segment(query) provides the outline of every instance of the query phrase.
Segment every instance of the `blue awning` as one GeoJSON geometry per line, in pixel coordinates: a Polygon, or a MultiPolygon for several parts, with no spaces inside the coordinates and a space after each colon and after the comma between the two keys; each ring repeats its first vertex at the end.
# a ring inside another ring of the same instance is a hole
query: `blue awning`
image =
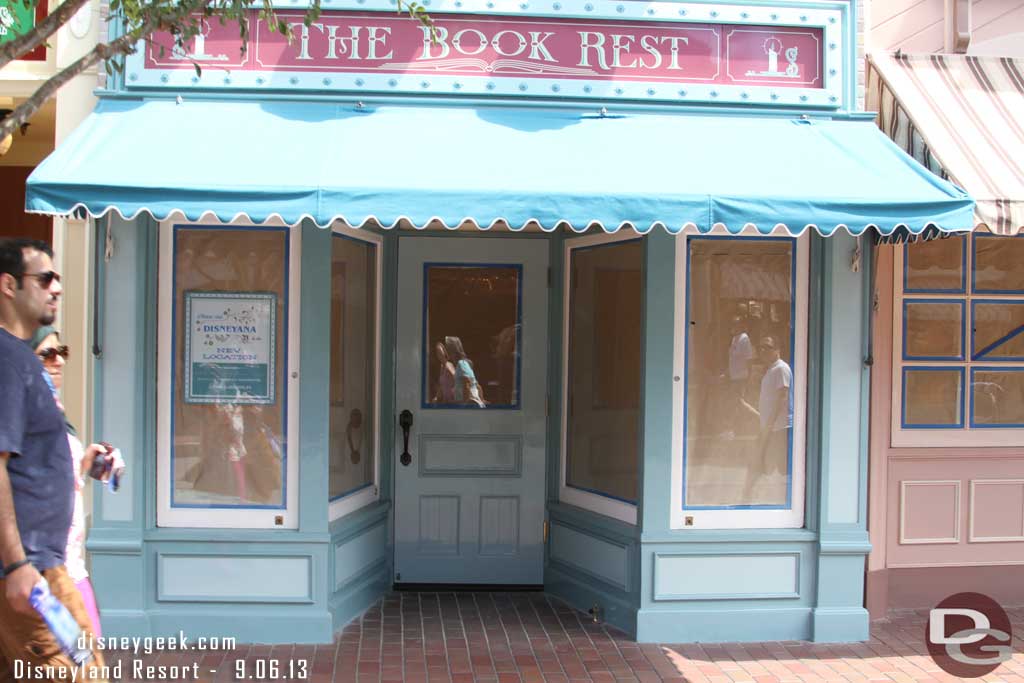
{"type": "Polygon", "coordinates": [[[308,217],[323,227],[338,219],[357,226],[372,219],[389,228],[403,218],[419,227],[438,220],[451,228],[469,221],[485,229],[502,221],[516,230],[534,221],[548,231],[564,223],[580,231],[596,223],[611,231],[629,225],[642,232],[660,224],[673,233],[692,225],[704,232],[719,224],[736,233],[749,224],[766,233],[781,225],[796,235],[811,226],[826,236],[843,227],[855,235],[872,226],[887,235],[900,227],[916,234],[931,225],[950,232],[972,228],[974,203],[964,191],[923,169],[868,121],[713,115],[634,113],[610,115],[595,111],[477,106],[358,106],[348,103],[134,100],[103,100],[77,130],[31,174],[27,184],[27,211],[61,215],[85,212],[97,217],[113,210],[128,218],[146,211],[161,220],[178,211],[191,221],[210,213],[225,222],[243,216],[259,223],[276,216],[291,224],[308,217]]]}

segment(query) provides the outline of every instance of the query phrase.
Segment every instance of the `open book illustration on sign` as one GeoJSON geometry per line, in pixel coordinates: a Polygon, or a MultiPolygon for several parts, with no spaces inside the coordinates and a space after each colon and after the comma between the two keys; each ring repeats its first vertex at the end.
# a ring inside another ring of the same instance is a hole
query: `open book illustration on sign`
{"type": "Polygon", "coordinates": [[[777,37],[773,36],[765,40],[763,47],[767,57],[767,70],[758,72],[753,70],[746,72],[746,76],[754,76],[778,78],[799,78],[798,48],[794,46],[784,50],[784,54],[787,64],[784,71],[779,71],[779,55],[783,53],[783,44],[777,37]]]}
{"type": "Polygon", "coordinates": [[[229,57],[225,54],[211,55],[205,53],[205,39],[210,34],[211,28],[209,21],[203,18],[199,32],[194,38],[193,49],[190,53],[176,44],[171,51],[171,58],[175,60],[204,61],[227,61],[229,57]]]}

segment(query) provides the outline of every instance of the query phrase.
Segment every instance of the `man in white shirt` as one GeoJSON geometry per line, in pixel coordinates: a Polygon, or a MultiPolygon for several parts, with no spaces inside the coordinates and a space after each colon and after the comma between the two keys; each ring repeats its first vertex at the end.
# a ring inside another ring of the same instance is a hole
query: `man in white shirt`
{"type": "Polygon", "coordinates": [[[793,377],[791,368],[780,356],[778,345],[772,337],[763,337],[758,344],[758,351],[767,368],[761,381],[758,407],[762,445],[762,471],[765,475],[770,471],[787,473],[788,449],[793,417],[792,384],[793,377]]]}
{"type": "Polygon", "coordinates": [[[754,357],[754,348],[745,329],[744,320],[738,316],[731,319],[730,332],[732,336],[729,349],[728,370],[730,383],[733,387],[734,393],[741,396],[749,377],[751,361],[754,357]]]}

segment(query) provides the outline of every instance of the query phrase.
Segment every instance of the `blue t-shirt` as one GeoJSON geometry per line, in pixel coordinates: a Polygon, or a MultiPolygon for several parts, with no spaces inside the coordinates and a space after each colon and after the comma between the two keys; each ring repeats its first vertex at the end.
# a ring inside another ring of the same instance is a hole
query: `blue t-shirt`
{"type": "Polygon", "coordinates": [[[27,558],[40,571],[64,564],[66,547],[73,513],[74,487],[74,473],[64,417],[55,400],[50,379],[38,358],[24,341],[0,328],[0,452],[10,452],[7,465],[18,529],[27,558]]]}

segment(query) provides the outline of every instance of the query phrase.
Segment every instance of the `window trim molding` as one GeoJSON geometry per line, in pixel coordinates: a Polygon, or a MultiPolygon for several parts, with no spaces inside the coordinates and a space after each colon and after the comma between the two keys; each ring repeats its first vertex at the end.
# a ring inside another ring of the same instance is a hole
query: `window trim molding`
{"type": "MultiPolygon", "coordinates": [[[[571,315],[571,256],[573,250],[596,246],[603,246],[620,242],[645,239],[643,235],[624,230],[614,233],[603,233],[566,239],[564,243],[563,266],[562,364],[561,377],[562,399],[561,412],[559,501],[634,525],[638,524],[637,504],[628,502],[588,490],[567,485],[568,432],[569,350],[571,315]]],[[[638,486],[642,486],[642,479],[638,477],[638,486]]]]}
{"type": "Polygon", "coordinates": [[[943,294],[952,295],[958,295],[962,296],[968,293],[971,283],[968,282],[968,255],[969,247],[966,240],[961,243],[961,286],[957,289],[937,289],[917,288],[915,289],[907,288],[909,273],[907,260],[904,259],[900,268],[901,276],[901,286],[905,294],[917,295],[921,294],[928,295],[939,295],[943,294]]]}
{"type": "MultiPolygon", "coordinates": [[[[959,421],[954,424],[943,425],[939,424],[924,424],[920,425],[906,424],[904,420],[904,404],[900,403],[900,422],[902,430],[941,430],[946,431],[963,429],[966,417],[966,395],[967,391],[965,365],[909,365],[903,364],[901,368],[900,378],[901,390],[901,397],[905,392],[908,372],[916,371],[933,372],[956,372],[959,376],[959,421]]],[[[965,361],[949,361],[953,363],[962,363],[965,361]]]]}
{"type": "Polygon", "coordinates": [[[938,361],[963,362],[967,359],[969,342],[967,331],[967,324],[968,312],[965,300],[946,298],[923,298],[916,295],[906,296],[902,299],[903,308],[902,329],[902,357],[904,361],[938,361]],[[959,356],[910,356],[906,347],[907,336],[906,331],[907,318],[906,314],[907,306],[915,304],[954,304],[960,306],[960,351],[959,356]]]}
{"type": "MultiPolygon", "coordinates": [[[[328,520],[332,522],[380,500],[380,456],[381,440],[380,436],[381,390],[382,293],[383,241],[382,236],[364,229],[353,228],[341,222],[336,222],[332,227],[331,239],[351,239],[372,244],[375,248],[374,266],[375,270],[374,314],[376,319],[374,339],[374,390],[373,394],[374,414],[372,429],[374,452],[373,482],[331,499],[328,486],[328,520]]],[[[328,451],[327,463],[329,469],[331,455],[328,451]]],[[[328,357],[331,352],[328,346],[328,357]]]]}
{"type": "Polygon", "coordinates": [[[807,231],[795,238],[784,228],[777,228],[766,235],[749,225],[737,235],[720,226],[707,233],[687,230],[676,235],[675,268],[675,312],[673,350],[674,361],[672,415],[672,459],[670,525],[672,530],[802,528],[805,522],[806,482],[809,318],[810,266],[810,238],[807,231]],[[685,419],[687,312],[687,245],[689,237],[709,237],[740,238],[790,238],[794,242],[796,270],[795,276],[793,346],[794,403],[792,438],[792,483],[789,507],[783,509],[767,509],[759,507],[744,509],[683,509],[683,449],[685,419]]]}
{"type": "Polygon", "coordinates": [[[158,225],[158,252],[157,421],[156,526],[169,528],[297,529],[299,518],[299,457],[300,449],[299,386],[294,370],[299,367],[300,343],[301,226],[290,226],[277,219],[259,225],[243,220],[224,223],[211,216],[192,221],[180,217],[161,221],[158,225]],[[284,507],[219,508],[215,506],[193,507],[171,507],[171,465],[172,362],[175,351],[166,352],[167,344],[173,344],[174,335],[174,245],[175,229],[180,226],[226,230],[238,230],[274,228],[286,230],[288,237],[287,288],[287,349],[284,372],[285,382],[286,426],[284,507]],[[275,523],[278,517],[284,518],[281,524],[275,523]]]}
{"type": "MultiPolygon", "coordinates": [[[[986,232],[964,234],[963,250],[970,256],[965,261],[963,278],[967,284],[965,290],[957,295],[965,303],[964,359],[944,361],[905,361],[903,357],[904,333],[903,324],[903,302],[907,299],[949,299],[952,293],[935,290],[904,292],[904,277],[894,277],[892,292],[892,352],[889,444],[891,448],[995,448],[1018,447],[1024,443],[1024,428],[993,425],[979,426],[974,422],[971,380],[974,368],[997,366],[1007,370],[1024,365],[1021,361],[1008,360],[1004,361],[985,357],[974,359],[973,338],[973,318],[974,302],[979,301],[991,303],[1007,302],[1024,303],[1024,294],[1014,293],[998,294],[987,291],[979,292],[974,291],[975,238],[1000,237],[986,232]],[[960,369],[963,377],[961,402],[962,406],[961,426],[931,427],[903,427],[903,382],[905,369],[918,367],[960,369]]],[[[893,249],[893,273],[905,273],[907,243],[893,249]]]]}
{"type": "MultiPolygon", "coordinates": [[[[1007,295],[1011,296],[1024,297],[1024,289],[1009,290],[981,289],[977,287],[976,277],[977,267],[977,241],[979,237],[983,240],[997,238],[1024,239],[1024,234],[1008,235],[1002,235],[979,231],[972,234],[970,249],[970,276],[968,285],[970,294],[982,296],[991,295],[1007,295]]],[[[965,267],[965,280],[967,280],[966,271],[966,264],[965,267]]]]}

